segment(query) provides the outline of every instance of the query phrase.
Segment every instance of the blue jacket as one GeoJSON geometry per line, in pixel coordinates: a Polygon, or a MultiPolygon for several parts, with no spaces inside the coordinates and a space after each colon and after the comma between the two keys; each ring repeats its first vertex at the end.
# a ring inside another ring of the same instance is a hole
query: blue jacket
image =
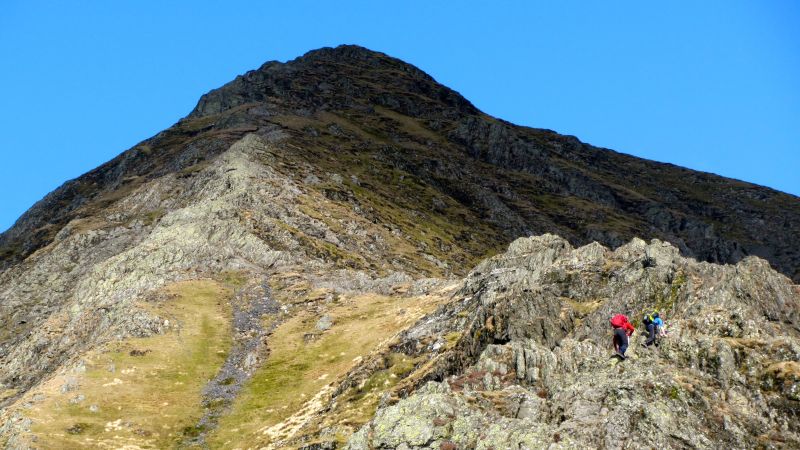
{"type": "Polygon", "coordinates": [[[656,317],[655,319],[654,317],[653,323],[658,327],[662,327],[664,323],[662,319],[660,317],[656,317]]]}

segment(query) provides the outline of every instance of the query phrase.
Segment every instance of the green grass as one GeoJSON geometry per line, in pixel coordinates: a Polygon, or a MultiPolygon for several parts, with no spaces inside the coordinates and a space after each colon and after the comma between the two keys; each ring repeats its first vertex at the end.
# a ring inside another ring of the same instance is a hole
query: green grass
{"type": "Polygon", "coordinates": [[[18,255],[22,255],[22,244],[19,242],[12,242],[14,243],[0,247],[0,260],[10,259],[18,255]]]}
{"type": "Polygon", "coordinates": [[[682,271],[678,271],[673,279],[669,289],[669,294],[665,295],[659,291],[655,293],[655,309],[660,312],[668,312],[673,311],[678,300],[680,291],[687,280],[685,273],[682,271]]]}
{"type": "Polygon", "coordinates": [[[153,210],[143,214],[143,221],[146,226],[151,225],[161,219],[166,213],[163,208],[158,208],[160,209],[153,210]]]}
{"type": "Polygon", "coordinates": [[[668,395],[670,399],[675,400],[679,399],[680,391],[678,387],[676,386],[672,386],[670,390],[668,395]]]}
{"type": "Polygon", "coordinates": [[[245,271],[228,270],[220,272],[217,276],[216,279],[228,287],[235,289],[242,287],[246,283],[248,279],[248,275],[245,271]]]}
{"type": "MultiPolygon", "coordinates": [[[[291,431],[286,420],[299,412],[315,395],[342,376],[370,352],[386,343],[386,339],[436,306],[437,302],[427,298],[395,298],[371,295],[342,298],[328,309],[327,313],[333,318],[334,327],[309,341],[303,339],[303,334],[313,332],[318,317],[307,312],[292,318],[280,325],[269,338],[270,357],[246,384],[233,405],[231,412],[220,420],[219,427],[207,438],[211,448],[230,448],[265,445],[273,438],[264,431],[278,424],[284,423],[283,431],[287,434],[291,431]]],[[[328,412],[324,419],[340,424],[364,423],[377,405],[377,398],[373,393],[367,401],[344,402],[338,410],[328,412]]],[[[413,368],[413,361],[407,357],[394,355],[389,358],[390,369],[373,380],[376,388],[389,388],[383,383],[389,378],[398,379],[413,368]]],[[[369,393],[364,392],[359,401],[369,393]]]]}
{"type": "MultiPolygon", "coordinates": [[[[430,180],[425,180],[386,159],[378,148],[378,143],[393,147],[413,160],[440,151],[431,149],[414,139],[399,144],[386,134],[390,128],[393,133],[432,140],[434,136],[419,120],[383,109],[382,116],[348,117],[325,112],[314,118],[278,117],[274,119],[282,125],[297,131],[294,141],[296,152],[280,152],[276,168],[294,177],[300,167],[313,166],[323,182],[314,186],[309,186],[303,212],[329,226],[333,231],[342,234],[340,218],[359,223],[368,233],[382,238],[391,254],[376,263],[366,263],[345,248],[311,242],[311,248],[321,256],[335,261],[360,264],[376,270],[396,270],[398,263],[406,271],[434,276],[440,276],[449,272],[459,273],[467,270],[480,260],[503,249],[507,244],[506,237],[474,211],[433,186],[430,180]],[[341,138],[324,132],[333,123],[355,138],[341,138]],[[309,138],[301,131],[309,126],[322,131],[319,136],[309,138]],[[343,184],[332,183],[327,174],[340,174],[344,180],[343,184]],[[427,253],[450,267],[442,268],[422,255],[427,253]],[[341,193],[342,199],[324,199],[326,191],[341,193]],[[434,200],[443,202],[443,209],[433,209],[434,200]],[[358,177],[359,183],[352,182],[351,176],[358,177]],[[393,265],[380,266],[391,260],[393,265]],[[364,147],[362,143],[375,144],[364,147]]],[[[449,145],[446,140],[438,144],[449,145]]]]}
{"type": "Polygon", "coordinates": [[[379,394],[394,386],[403,378],[413,371],[414,369],[425,357],[421,357],[413,358],[401,353],[392,353],[387,356],[386,369],[380,370],[374,373],[361,385],[354,388],[344,396],[345,401],[357,403],[362,400],[367,396],[372,396],[376,405],[379,398],[379,394]]]}
{"type": "Polygon", "coordinates": [[[205,383],[215,375],[224,361],[230,346],[229,306],[227,300],[232,292],[216,283],[208,280],[179,283],[168,289],[176,297],[155,307],[153,312],[169,319],[172,324],[180,324],[180,329],[145,338],[133,338],[113,343],[84,355],[86,372],[75,376],[79,387],[73,392],[61,393],[58,386],[65,381],[59,378],[51,380],[43,389],[47,399],[32,409],[28,415],[35,421],[32,430],[42,448],[120,447],[126,445],[135,445],[145,448],[168,448],[177,445],[194,426],[203,413],[201,393],[205,383]],[[79,394],[86,398],[77,404],[68,401],[79,394]],[[90,404],[99,407],[96,412],[89,411],[90,404]]]}

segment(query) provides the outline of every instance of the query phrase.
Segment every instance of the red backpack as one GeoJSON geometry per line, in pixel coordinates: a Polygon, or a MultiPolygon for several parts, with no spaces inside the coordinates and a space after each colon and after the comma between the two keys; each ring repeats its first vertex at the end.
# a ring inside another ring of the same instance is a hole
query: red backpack
{"type": "Polygon", "coordinates": [[[617,314],[610,319],[611,326],[614,328],[620,328],[624,326],[624,324],[628,322],[628,317],[622,314],[617,314]]]}

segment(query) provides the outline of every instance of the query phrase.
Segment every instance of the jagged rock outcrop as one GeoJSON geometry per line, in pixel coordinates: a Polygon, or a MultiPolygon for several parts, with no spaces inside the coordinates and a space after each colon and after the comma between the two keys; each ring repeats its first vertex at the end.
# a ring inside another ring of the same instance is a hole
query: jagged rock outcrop
{"type": "Polygon", "coordinates": [[[548,448],[793,448],[800,445],[798,421],[800,380],[800,289],[787,278],[771,270],[766,262],[752,256],[735,265],[721,266],[683,258],[676,247],[654,239],[649,245],[638,239],[613,251],[594,243],[574,250],[567,241],[554,235],[515,240],[506,252],[481,263],[470,273],[454,300],[404,333],[393,347],[413,357],[424,353],[430,362],[419,366],[395,390],[406,397],[379,409],[374,418],[350,439],[349,449],[384,448],[548,448]],[[668,334],[657,347],[642,347],[643,332],[635,334],[625,362],[611,357],[609,317],[620,312],[636,318],[656,308],[666,317],[668,334]]]}

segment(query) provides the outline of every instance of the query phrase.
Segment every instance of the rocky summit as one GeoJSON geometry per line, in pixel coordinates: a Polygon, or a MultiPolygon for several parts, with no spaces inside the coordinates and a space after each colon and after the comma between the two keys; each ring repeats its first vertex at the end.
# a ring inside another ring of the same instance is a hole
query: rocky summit
{"type": "Polygon", "coordinates": [[[419,69],[394,58],[356,46],[319,49],[287,63],[270,62],[203,96],[187,118],[44,197],[0,238],[0,442],[9,449],[92,448],[354,449],[727,448],[800,448],[800,286],[800,199],[771,189],[598,148],[548,130],[520,127],[489,116],[419,69]],[[612,356],[610,317],[626,313],[636,328],[624,359],[612,356]],[[657,345],[645,346],[642,317],[656,309],[667,322],[657,345]]]}

